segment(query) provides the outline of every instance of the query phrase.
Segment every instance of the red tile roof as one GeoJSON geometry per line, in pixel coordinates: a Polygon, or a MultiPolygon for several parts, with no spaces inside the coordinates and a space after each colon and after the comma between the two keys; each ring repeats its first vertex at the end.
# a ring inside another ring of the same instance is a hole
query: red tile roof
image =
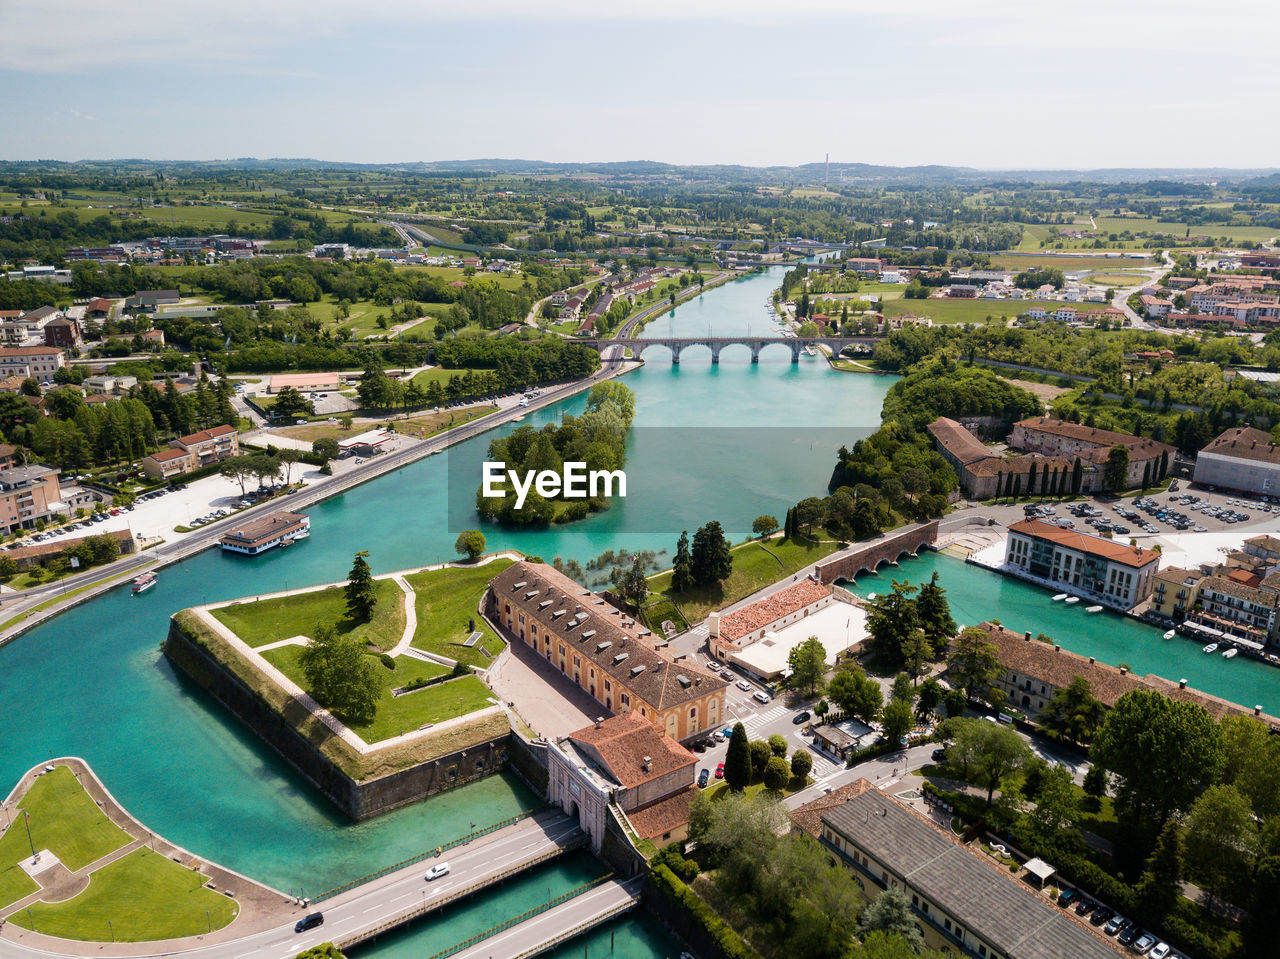
{"type": "Polygon", "coordinates": [[[1008,530],[1052,542],[1067,548],[1094,555],[1135,568],[1140,568],[1159,562],[1160,554],[1154,551],[1129,546],[1099,537],[1064,528],[1037,520],[1024,520],[1010,526],[1008,530]]]}
{"type": "Polygon", "coordinates": [[[734,642],[739,638],[795,612],[832,594],[832,589],[812,579],[806,579],[721,618],[719,624],[719,637],[722,642],[734,642]]]}
{"type": "Polygon", "coordinates": [[[662,777],[678,769],[697,764],[695,756],[634,709],[627,713],[618,715],[571,733],[569,738],[597,758],[618,783],[627,788],[633,788],[662,777]]]}

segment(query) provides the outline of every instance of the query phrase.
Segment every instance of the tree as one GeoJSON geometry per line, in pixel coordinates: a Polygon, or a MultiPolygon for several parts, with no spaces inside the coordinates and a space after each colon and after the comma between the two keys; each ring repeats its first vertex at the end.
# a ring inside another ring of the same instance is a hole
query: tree
{"type": "Polygon", "coordinates": [[[923,949],[923,938],[911,910],[911,903],[905,892],[897,889],[886,889],[863,912],[859,923],[863,931],[869,933],[875,931],[898,936],[906,940],[917,954],[923,949]]]}
{"type": "Polygon", "coordinates": [[[767,763],[773,756],[772,750],[769,743],[764,740],[751,740],[748,745],[752,768],[752,777],[753,781],[762,779],[767,763]]]}
{"type": "Polygon", "coordinates": [[[355,622],[369,622],[377,603],[377,591],[367,559],[369,553],[365,549],[356,553],[344,592],[348,614],[355,622]]]}
{"type": "Polygon", "coordinates": [[[959,763],[975,784],[987,790],[987,806],[991,805],[994,793],[1005,778],[1028,762],[1032,754],[1026,743],[1011,727],[981,720],[959,718],[950,721],[955,741],[948,753],[948,761],[959,763]]]}
{"type": "Polygon", "coordinates": [[[336,439],[329,437],[325,437],[314,440],[312,446],[312,453],[324,461],[336,460],[341,454],[341,449],[336,439]]]}
{"type": "Polygon", "coordinates": [[[1129,452],[1127,448],[1122,446],[1116,446],[1109,451],[1104,469],[1104,489],[1111,492],[1117,492],[1126,490],[1129,465],[1129,452]]]}
{"type": "Polygon", "coordinates": [[[22,380],[19,387],[19,391],[23,396],[36,397],[41,397],[42,391],[39,382],[30,376],[22,380]]]}
{"type": "Polygon", "coordinates": [[[729,545],[719,522],[710,521],[695,532],[693,539],[691,555],[691,571],[694,583],[701,586],[711,585],[727,579],[732,571],[732,558],[729,545]]]}
{"type": "Polygon", "coordinates": [[[880,712],[883,701],[883,693],[878,683],[868,677],[861,668],[857,666],[839,670],[830,682],[827,692],[828,697],[847,713],[868,724],[876,720],[880,712]]]}
{"type": "Polygon", "coordinates": [[[903,658],[910,671],[909,682],[914,684],[926,670],[925,664],[932,658],[933,646],[922,629],[916,628],[904,640],[902,650],[903,658]]]}
{"type": "Polygon", "coordinates": [[[1071,485],[1071,496],[1078,496],[1082,488],[1083,476],[1083,466],[1081,458],[1077,456],[1074,461],[1072,472],[1071,485]]]}
{"type": "Polygon", "coordinates": [[[1184,856],[1187,869],[1204,885],[1211,896],[1218,898],[1234,879],[1250,872],[1256,835],[1250,803],[1234,785],[1214,785],[1208,787],[1192,805],[1187,816],[1184,843],[1184,856]]]}
{"type": "Polygon", "coordinates": [[[643,564],[638,554],[628,569],[614,568],[611,574],[611,582],[623,599],[638,607],[644,600],[648,592],[648,583],[643,564]]]}
{"type": "Polygon", "coordinates": [[[953,644],[948,661],[948,670],[953,686],[963,690],[969,699],[986,690],[1002,670],[997,647],[989,641],[986,631],[979,627],[969,627],[962,631],[953,644]]]}
{"type": "Polygon", "coordinates": [[[1160,829],[1175,812],[1185,811],[1208,786],[1218,780],[1225,761],[1221,730],[1201,705],[1173,699],[1153,690],[1133,690],[1120,697],[1098,729],[1091,750],[1091,759],[1114,774],[1114,800],[1118,812],[1154,829],[1160,829]]]}
{"type": "Polygon", "coordinates": [[[1180,882],[1183,870],[1180,825],[1171,819],[1162,830],[1135,889],[1135,904],[1138,915],[1148,924],[1155,924],[1173,911],[1182,893],[1180,882]]]}
{"type": "Polygon", "coordinates": [[[1033,829],[1044,842],[1053,842],[1057,837],[1058,831],[1072,821],[1079,812],[1079,803],[1070,772],[1063,765],[1053,764],[1046,767],[1042,772],[1040,784],[1035,797],[1036,805],[1029,816],[1033,829]]]}
{"type": "Polygon", "coordinates": [[[890,592],[877,596],[871,604],[871,611],[867,620],[867,630],[869,634],[869,647],[876,657],[893,666],[901,665],[904,660],[904,648],[912,632],[917,628],[918,620],[915,602],[912,598],[917,589],[909,583],[894,581],[890,592]]]}
{"type": "Polygon", "coordinates": [[[956,625],[951,615],[948,601],[944,590],[938,581],[938,575],[935,570],[928,582],[921,586],[916,602],[916,612],[920,627],[924,632],[932,647],[932,656],[936,656],[944,650],[956,632],[956,625]]]}
{"type": "Polygon", "coordinates": [[[1081,676],[1075,676],[1067,687],[1058,688],[1040,714],[1040,721],[1042,725],[1057,732],[1074,744],[1088,743],[1105,715],[1105,706],[1093,696],[1089,682],[1081,676]]]}
{"type": "Polygon", "coordinates": [[[752,780],[752,767],[750,750],[747,735],[743,723],[736,723],[732,732],[726,754],[724,774],[724,778],[730,789],[740,793],[752,780]]]}
{"type": "Polygon", "coordinates": [[[766,788],[779,793],[786,788],[791,778],[790,767],[784,758],[777,756],[772,756],[765,765],[763,780],[766,788]]]}
{"type": "Polygon", "coordinates": [[[804,782],[812,768],[813,764],[813,758],[811,753],[803,749],[798,749],[793,753],[791,758],[790,767],[793,778],[800,782],[804,782]]]}
{"type": "Polygon", "coordinates": [[[300,655],[299,661],[310,693],[320,704],[356,723],[368,723],[374,718],[382,687],[378,672],[379,667],[365,654],[363,642],[351,636],[338,636],[331,625],[317,623],[312,637],[300,655]]]}
{"type": "Polygon", "coordinates": [[[1251,897],[1247,905],[1249,915],[1244,928],[1245,955],[1266,955],[1280,938],[1280,911],[1274,907],[1280,899],[1280,857],[1269,856],[1262,859],[1256,868],[1251,890],[1251,897]]]}
{"type": "Polygon", "coordinates": [[[951,718],[962,717],[967,706],[967,699],[964,693],[959,690],[952,689],[947,692],[944,698],[944,708],[947,718],[951,718]]]}
{"type": "Polygon", "coordinates": [[[757,517],[753,522],[752,527],[753,531],[762,538],[767,537],[778,529],[778,523],[775,517],[766,514],[757,517]]]}
{"type": "Polygon", "coordinates": [[[221,475],[238,483],[243,498],[246,494],[246,484],[253,475],[252,457],[242,455],[223,460],[218,466],[218,470],[221,475]]]}
{"type": "Polygon", "coordinates": [[[825,660],[826,652],[822,644],[816,636],[811,636],[802,643],[794,647],[788,655],[788,664],[791,671],[790,683],[802,696],[809,698],[815,695],[820,688],[826,668],[825,660]]]}
{"type": "Polygon", "coordinates": [[[775,733],[770,735],[767,741],[773,756],[785,757],[788,747],[785,737],[780,734],[775,733]]]}
{"type": "Polygon", "coordinates": [[[314,404],[295,388],[291,387],[283,387],[278,393],[270,411],[275,415],[284,419],[291,419],[310,416],[315,414],[314,404]]]}
{"type": "Polygon", "coordinates": [[[917,693],[916,713],[920,718],[927,719],[934,715],[942,699],[943,693],[941,685],[935,678],[929,677],[920,686],[917,693]]]}
{"type": "Polygon", "coordinates": [[[672,572],[671,587],[673,592],[682,593],[690,589],[694,584],[689,546],[689,539],[687,531],[683,531],[677,543],[672,572]]]}
{"type": "Polygon", "coordinates": [[[1097,812],[1101,807],[1101,799],[1107,795],[1108,779],[1106,770],[1101,765],[1091,765],[1085,774],[1083,780],[1082,787],[1086,797],[1083,804],[1086,811],[1097,812]]]}
{"type": "Polygon", "coordinates": [[[883,708],[882,727],[883,735],[887,741],[896,743],[903,739],[911,729],[914,723],[914,712],[910,703],[899,699],[893,699],[883,708]]]}
{"type": "Polygon", "coordinates": [[[302,451],[290,448],[282,448],[277,455],[284,469],[285,474],[284,478],[286,485],[291,484],[291,471],[293,465],[301,460],[303,455],[302,451]]]}
{"type": "Polygon", "coordinates": [[[460,555],[464,555],[472,562],[484,553],[486,546],[486,540],[483,534],[478,530],[471,529],[462,531],[455,541],[455,549],[460,555]]]}
{"type": "Polygon", "coordinates": [[[1250,802],[1256,816],[1265,821],[1280,815],[1280,742],[1261,721],[1246,716],[1230,716],[1222,719],[1219,724],[1223,736],[1225,761],[1222,782],[1233,784],[1250,802]]]}

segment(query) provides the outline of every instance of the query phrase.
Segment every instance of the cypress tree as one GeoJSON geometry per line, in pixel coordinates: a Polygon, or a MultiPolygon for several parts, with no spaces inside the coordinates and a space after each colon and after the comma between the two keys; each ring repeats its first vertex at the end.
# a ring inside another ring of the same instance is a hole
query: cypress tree
{"type": "Polygon", "coordinates": [[[1159,479],[1162,480],[1167,476],[1168,468],[1168,453],[1166,449],[1161,455],[1159,470],[1159,479]]]}
{"type": "Polygon", "coordinates": [[[1072,484],[1072,495],[1078,495],[1081,491],[1083,475],[1083,468],[1081,459],[1076,457],[1073,469],[1072,484]]]}
{"type": "Polygon", "coordinates": [[[1029,467],[1027,477],[1027,492],[1029,496],[1034,494],[1037,475],[1037,468],[1034,460],[1029,467]]]}
{"type": "Polygon", "coordinates": [[[1151,463],[1149,460],[1144,466],[1144,470],[1142,486],[1144,490],[1150,486],[1152,478],[1151,475],[1151,463]]]}
{"type": "Polygon", "coordinates": [[[725,781],[733,791],[742,791],[752,780],[752,763],[747,735],[743,723],[737,723],[732,732],[726,755],[724,774],[725,781]]]}
{"type": "Polygon", "coordinates": [[[1020,473],[1013,475],[1013,491],[1012,495],[1015,500],[1021,495],[1022,489],[1022,481],[1020,473]]]}
{"type": "Polygon", "coordinates": [[[1005,474],[1002,472],[997,473],[996,498],[1001,498],[1004,494],[1004,484],[1005,474]]]}

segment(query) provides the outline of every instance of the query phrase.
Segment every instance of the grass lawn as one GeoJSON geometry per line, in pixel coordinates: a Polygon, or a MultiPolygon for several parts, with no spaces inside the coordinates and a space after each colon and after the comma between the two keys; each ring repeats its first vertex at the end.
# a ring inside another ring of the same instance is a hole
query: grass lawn
{"type": "Polygon", "coordinates": [[[690,625],[702,620],[711,611],[737,601],[835,551],[838,543],[817,543],[807,540],[769,540],[767,547],[753,540],[733,548],[733,570],[728,580],[711,587],[697,587],[679,595],[669,593],[671,571],[661,573],[649,578],[650,592],[667,594],[678,606],[690,625]]]}
{"type": "Polygon", "coordinates": [[[1115,257],[1076,255],[1052,255],[1048,250],[1021,255],[1008,253],[996,254],[991,257],[994,268],[1022,271],[1035,267],[1054,268],[1067,272],[1105,269],[1109,270],[1138,268],[1148,265],[1154,266],[1161,265],[1150,257],[1135,257],[1129,256],[1115,257]]]}
{"type": "MultiPolygon", "coordinates": [[[[727,783],[722,780],[718,781],[713,779],[708,787],[703,792],[708,795],[712,801],[720,801],[730,795],[731,791],[727,783]]],[[[809,776],[803,784],[793,780],[780,795],[784,797],[806,788],[815,781],[809,776]]],[[[745,796],[752,797],[766,790],[762,781],[748,786],[742,791],[745,796]]]]}
{"type": "Polygon", "coordinates": [[[1148,283],[1150,278],[1144,273],[1101,273],[1090,273],[1086,278],[1087,282],[1096,285],[1112,287],[1128,287],[1148,283]]]}
{"type": "MultiPolygon", "coordinates": [[[[372,722],[357,724],[344,717],[339,717],[368,743],[375,743],[417,729],[423,725],[453,718],[487,706],[491,691],[476,676],[469,676],[413,691],[397,698],[391,691],[408,685],[417,679],[430,679],[448,672],[448,668],[406,656],[395,658],[396,670],[390,670],[379,660],[374,659],[383,687],[372,722]]],[[[303,646],[286,646],[266,651],[261,655],[305,689],[306,683],[299,662],[303,646]]]]}
{"type": "Polygon", "coordinates": [[[1106,308],[1106,303],[1070,303],[1062,301],[964,299],[903,299],[884,302],[882,311],[889,317],[910,314],[931,317],[935,323],[944,324],[966,323],[980,325],[985,323],[988,317],[1002,320],[1014,318],[1037,306],[1052,311],[1064,306],[1070,306],[1079,311],[1092,309],[1099,310],[1106,308]]]}
{"type": "MultiPolygon", "coordinates": [[[[19,808],[30,814],[31,839],[36,851],[49,849],[71,870],[79,869],[129,842],[131,837],[106,817],[80,785],[71,770],[60,765],[52,772],[39,777],[19,803],[19,808]]],[[[0,839],[0,907],[37,890],[38,885],[24,873],[18,864],[31,853],[26,831],[15,812],[13,824],[0,839]]]]}
{"type": "Polygon", "coordinates": [[[42,934],[84,941],[148,941],[198,935],[227,925],[238,915],[238,903],[205,887],[206,877],[143,847],[93,873],[91,883],[82,893],[65,902],[36,904],[16,915],[9,920],[24,928],[33,928],[42,934]]]}
{"type": "Polygon", "coordinates": [[[506,558],[494,560],[482,566],[425,571],[405,578],[416,593],[417,627],[412,645],[416,648],[475,666],[486,667],[490,661],[478,648],[483,644],[495,658],[505,644],[478,615],[477,608],[480,599],[490,580],[512,563],[506,558]],[[469,648],[461,645],[469,635],[469,621],[473,616],[476,620],[476,628],[482,635],[476,646],[469,648]]]}
{"type": "MultiPolygon", "coordinates": [[[[450,379],[456,376],[460,378],[467,373],[468,369],[449,369],[438,367],[418,372],[411,380],[425,390],[431,382],[437,382],[443,387],[447,386],[450,379]]],[[[477,375],[488,372],[484,370],[477,369],[470,371],[477,375]]]]}
{"type": "Polygon", "coordinates": [[[406,623],[402,591],[392,579],[375,580],[378,600],[371,622],[358,625],[347,618],[343,588],[339,587],[231,606],[213,611],[213,615],[249,645],[256,647],[300,635],[310,636],[317,622],[333,623],[339,635],[354,633],[373,642],[380,649],[390,649],[401,638],[406,623]]]}

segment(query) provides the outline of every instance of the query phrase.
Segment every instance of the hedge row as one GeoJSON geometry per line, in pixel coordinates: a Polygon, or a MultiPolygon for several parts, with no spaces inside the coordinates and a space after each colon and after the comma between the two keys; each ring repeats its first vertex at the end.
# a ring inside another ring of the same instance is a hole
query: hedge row
{"type": "Polygon", "coordinates": [[[747,943],[695,893],[665,865],[658,864],[650,868],[650,877],[656,887],[669,896],[682,908],[686,910],[710,935],[724,955],[732,959],[761,959],[760,955],[747,943]]]}

